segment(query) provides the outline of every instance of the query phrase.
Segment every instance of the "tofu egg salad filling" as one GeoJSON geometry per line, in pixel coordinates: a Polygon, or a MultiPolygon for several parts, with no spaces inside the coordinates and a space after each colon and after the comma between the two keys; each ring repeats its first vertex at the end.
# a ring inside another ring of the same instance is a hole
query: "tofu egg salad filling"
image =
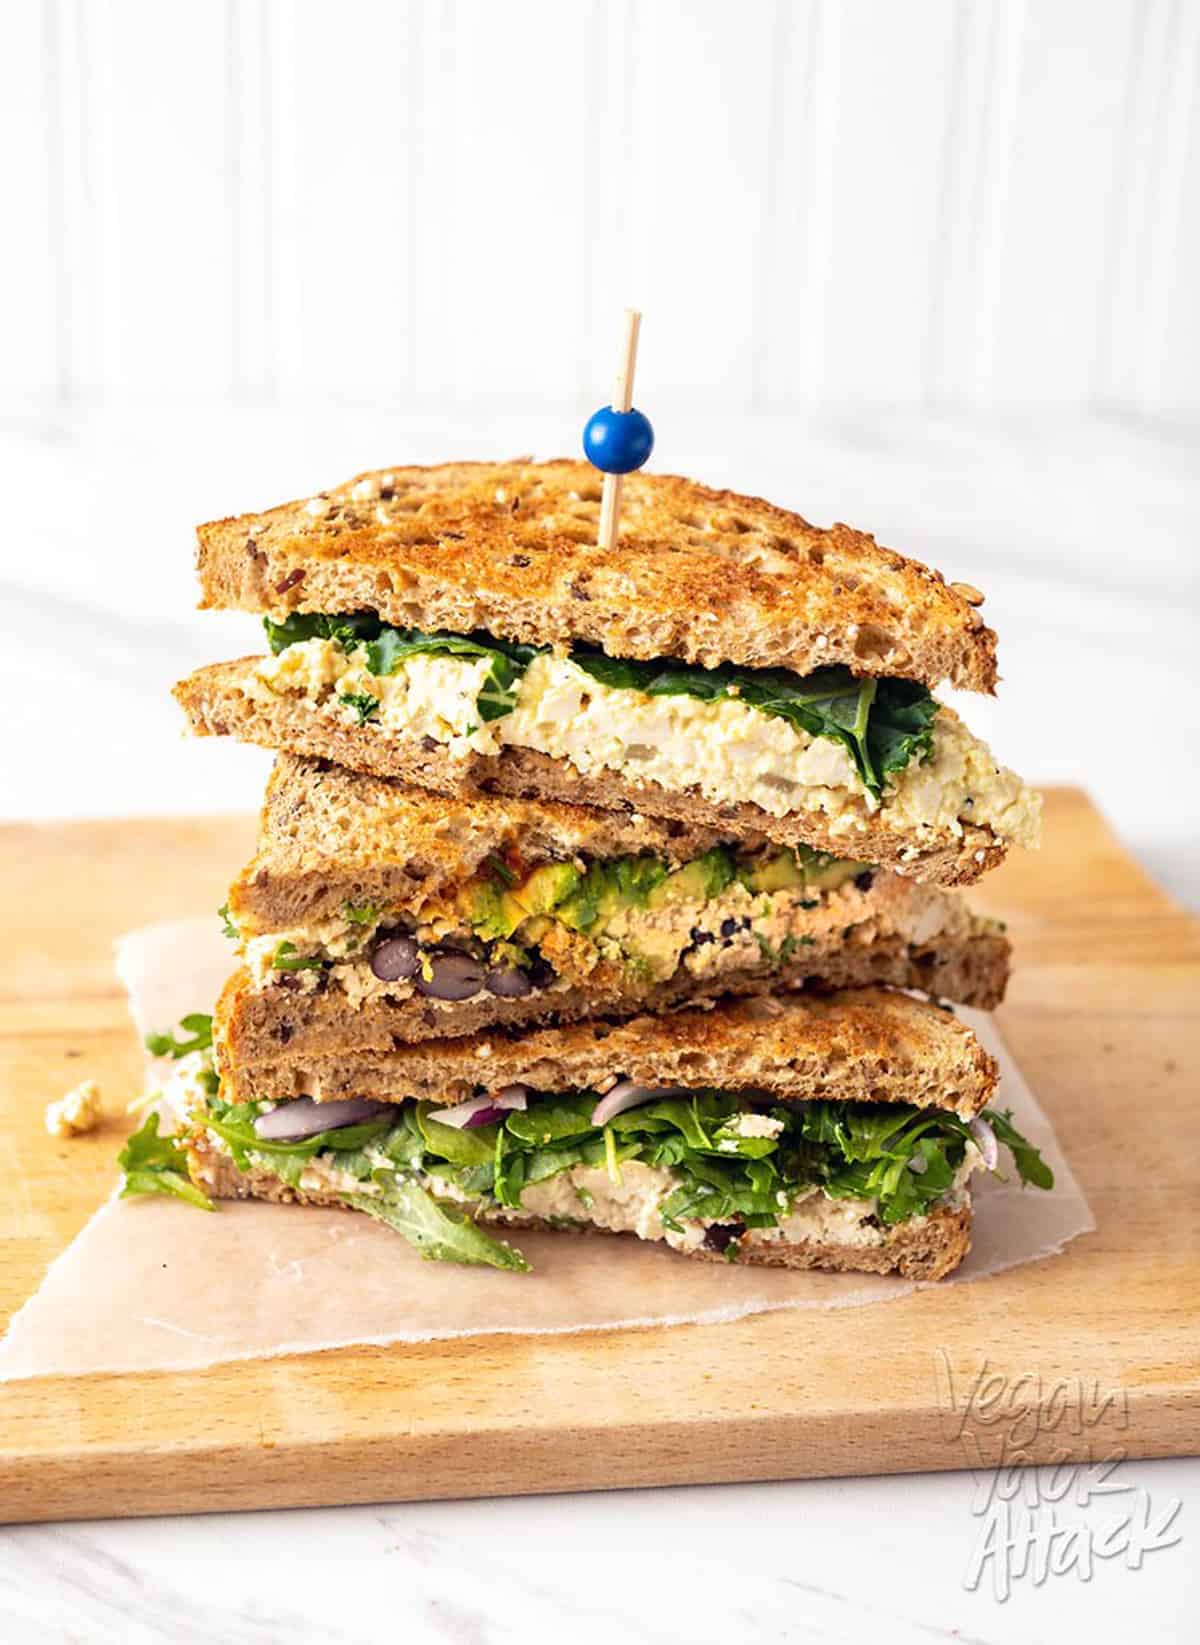
{"type": "Polygon", "coordinates": [[[600,860],[551,861],[528,870],[515,844],[490,855],[477,875],[429,900],[417,914],[372,903],[344,904],[339,916],[317,924],[243,937],[225,909],[226,935],[236,938],[257,989],[312,993],[338,988],[355,1008],[374,999],[404,1000],[420,994],[439,1009],[486,995],[514,999],[577,987],[635,995],[678,977],[718,981],[735,973],[765,974],[819,966],[824,955],[898,936],[916,948],[971,928],[971,918],[959,898],[810,848],[715,848],[677,866],[651,853],[600,860]]]}
{"type": "Polygon", "coordinates": [[[799,812],[821,813],[831,831],[851,843],[876,814],[920,843],[960,838],[965,823],[986,826],[1001,840],[1036,846],[1041,801],[919,683],[896,679],[857,678],[840,666],[802,677],[784,669],[702,668],[668,660],[636,662],[577,645],[566,655],[477,635],[431,634],[391,627],[370,613],[345,616],[294,613],[281,623],[264,620],[273,655],[256,665],[250,689],[264,698],[289,696],[379,734],[427,739],[457,758],[521,748],[566,761],[585,776],[609,772],[676,791],[697,790],[712,803],[752,803],[778,819],[799,812]]]}
{"type": "Polygon", "coordinates": [[[889,1103],[780,1102],[764,1092],[636,1086],[615,1069],[596,1089],[543,1093],[520,1084],[484,1089],[448,1107],[425,1101],[386,1103],[357,1098],[320,1103],[304,1096],[277,1103],[225,1103],[211,1058],[211,1019],[195,1014],[181,1024],[190,1037],[150,1036],[150,1050],[179,1059],[159,1101],[175,1130],[160,1135],[157,1109],[121,1152],[125,1194],[163,1192],[212,1209],[209,1193],[221,1169],[273,1179],[298,1200],[313,1197],[368,1214],[396,1230],[426,1258],[526,1271],[526,1257],[472,1220],[599,1228],[735,1259],[765,1244],[818,1239],[859,1248],[883,1244],[891,1230],[965,1201],[964,1182],[975,1168],[997,1169],[1000,1146],[1008,1148],[1022,1182],[1049,1189],[1053,1174],[1004,1111],[987,1109],[967,1122],[950,1112],[889,1103]]]}

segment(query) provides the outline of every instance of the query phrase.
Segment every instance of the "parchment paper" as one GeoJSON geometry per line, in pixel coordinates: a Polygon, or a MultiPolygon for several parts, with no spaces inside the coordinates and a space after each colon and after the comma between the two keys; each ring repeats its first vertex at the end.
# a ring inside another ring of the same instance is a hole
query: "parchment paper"
{"type": "MultiPolygon", "coordinates": [[[[14,1318],[0,1349],[0,1381],[43,1375],[197,1369],[218,1362],[320,1350],[356,1344],[391,1345],[490,1333],[547,1333],[733,1320],[763,1310],[843,1307],[894,1300],[918,1288],[914,1282],[888,1277],[796,1273],[696,1263],[628,1237],[514,1234],[534,1268],[527,1276],[421,1260],[400,1237],[362,1215],[310,1208],[228,1203],[208,1214],[167,1198],[118,1201],[113,1195],[48,1271],[39,1290],[14,1318]]],[[[988,1016],[962,1011],[1003,1070],[998,1099],[1053,1166],[1057,1185],[1050,1194],[975,1176],[973,1249],[961,1268],[941,1285],[967,1283],[1006,1268],[1061,1252],[1067,1242],[1096,1225],[1048,1122],[988,1016]]],[[[210,1007],[230,966],[230,949],[210,918],[149,926],[120,940],[116,960],[139,1032],[171,1026],[185,1013],[210,1007]]]]}

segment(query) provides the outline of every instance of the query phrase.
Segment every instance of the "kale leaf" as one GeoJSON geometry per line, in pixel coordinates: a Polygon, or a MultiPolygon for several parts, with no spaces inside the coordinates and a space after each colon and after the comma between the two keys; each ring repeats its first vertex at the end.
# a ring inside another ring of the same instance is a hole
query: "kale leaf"
{"type": "Polygon", "coordinates": [[[139,1130],[130,1135],[117,1158],[124,1174],[121,1197],[152,1193],[160,1193],[177,1197],[206,1210],[214,1210],[212,1200],[190,1180],[186,1150],[171,1137],[159,1136],[159,1117],[157,1112],[151,1112],[139,1130]]]}
{"type": "Polygon", "coordinates": [[[393,673],[411,656],[425,654],[487,658],[490,665],[477,697],[477,708],[483,721],[490,722],[511,712],[516,703],[519,682],[537,652],[537,648],[498,640],[483,632],[466,636],[445,633],[425,633],[417,629],[403,630],[381,624],[378,636],[366,646],[367,670],[376,677],[385,677],[393,673]]]}
{"type": "Polygon", "coordinates": [[[275,623],[268,617],[264,617],[264,626],[272,652],[277,655],[292,645],[316,638],[334,640],[348,652],[373,637],[379,628],[379,619],[372,613],[341,615],[293,612],[281,623],[275,623]]]}
{"type": "Polygon", "coordinates": [[[750,669],[726,663],[712,669],[688,666],[669,660],[641,661],[613,658],[591,648],[575,646],[571,661],[605,686],[638,690],[650,696],[687,694],[708,701],[723,699],[740,701],[769,715],[783,718],[812,736],[837,740],[847,749],[866,788],[879,799],[888,776],[903,769],[914,758],[930,754],[937,706],[925,687],[911,681],[854,677],[846,667],[834,666],[804,677],[782,669],[750,669]]]}

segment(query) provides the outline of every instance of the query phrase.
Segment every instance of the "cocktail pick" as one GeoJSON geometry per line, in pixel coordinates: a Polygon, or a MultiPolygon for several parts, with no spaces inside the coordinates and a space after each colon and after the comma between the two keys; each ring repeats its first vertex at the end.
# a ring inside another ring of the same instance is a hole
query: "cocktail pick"
{"type": "Polygon", "coordinates": [[[618,534],[623,475],[641,468],[651,455],[654,442],[653,429],[647,417],[632,405],[633,390],[641,315],[640,310],[626,310],[624,329],[614,397],[611,406],[599,408],[589,419],[584,429],[583,445],[586,456],[604,475],[598,541],[600,549],[614,547],[618,534]]]}

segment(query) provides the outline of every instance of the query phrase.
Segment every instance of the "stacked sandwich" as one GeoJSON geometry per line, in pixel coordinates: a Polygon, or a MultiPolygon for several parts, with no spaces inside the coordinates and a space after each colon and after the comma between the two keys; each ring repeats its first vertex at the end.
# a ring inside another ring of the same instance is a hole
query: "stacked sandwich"
{"type": "Polygon", "coordinates": [[[165,1187],[195,1199],[250,1196],[349,1207],[388,1222],[428,1256],[519,1269],[527,1264],[504,1233],[528,1227],[629,1232],[701,1258],[941,1277],[963,1258],[970,1236],[969,1176],[1010,1150],[1021,1179],[1048,1185],[1046,1166],[991,1101],[996,1065],[944,1002],[992,1008],[1005,991],[1010,949],[1001,927],[972,913],[957,891],[1037,836],[1039,800],[929,692],[941,682],[991,692],[996,640],[976,611],[982,597],[840,525],[825,531],[764,503],[664,476],[628,476],[616,550],[596,548],[599,478],[586,464],[517,462],[371,473],[308,500],[200,528],[202,603],[262,614],[270,653],[202,669],[176,689],[195,732],[231,735],[276,750],[255,857],[234,882],[224,916],[240,957],[214,1013],[154,1047],[180,1055],[168,1095],[179,1133],[165,1140],[152,1119],[125,1152],[129,1188],[165,1187]]]}

